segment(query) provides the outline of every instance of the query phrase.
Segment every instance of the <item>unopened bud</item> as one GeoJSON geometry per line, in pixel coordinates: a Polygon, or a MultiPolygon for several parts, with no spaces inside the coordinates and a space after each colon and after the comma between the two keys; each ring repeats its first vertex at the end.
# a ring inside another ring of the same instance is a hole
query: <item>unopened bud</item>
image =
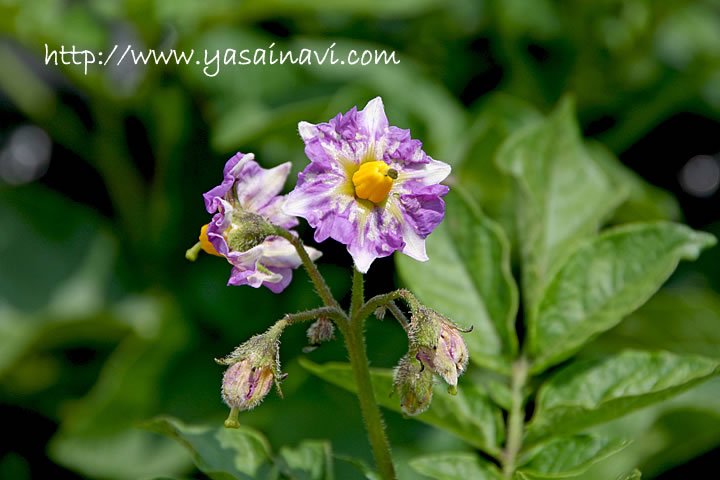
{"type": "Polygon", "coordinates": [[[307,333],[308,340],[310,345],[315,346],[334,339],[334,326],[331,320],[326,317],[320,317],[308,328],[307,333]]]}
{"type": "Polygon", "coordinates": [[[451,387],[448,392],[455,394],[458,378],[464,371],[467,365],[469,357],[467,347],[460,333],[460,329],[446,318],[433,310],[426,307],[420,307],[413,315],[410,334],[412,343],[417,350],[421,361],[431,370],[442,377],[451,387]]]}
{"type": "Polygon", "coordinates": [[[433,390],[433,376],[431,371],[425,368],[421,362],[417,359],[415,354],[406,354],[400,361],[394,372],[393,391],[399,394],[402,412],[407,415],[412,416],[417,415],[425,411],[431,403],[433,390]]]}
{"type": "Polygon", "coordinates": [[[264,333],[254,336],[238,347],[229,355],[222,359],[216,359],[217,363],[230,366],[224,373],[222,388],[222,398],[231,409],[230,415],[224,424],[230,428],[238,426],[237,417],[238,412],[251,409],[260,404],[268,393],[274,383],[278,388],[280,395],[279,383],[285,376],[280,373],[279,354],[279,338],[285,325],[285,322],[278,322],[264,333]]]}
{"type": "Polygon", "coordinates": [[[273,369],[270,365],[254,367],[250,359],[245,359],[232,365],[226,370],[223,378],[222,391],[222,395],[223,399],[228,406],[238,411],[249,410],[260,404],[265,397],[269,392],[274,382],[274,374],[273,369]]]}

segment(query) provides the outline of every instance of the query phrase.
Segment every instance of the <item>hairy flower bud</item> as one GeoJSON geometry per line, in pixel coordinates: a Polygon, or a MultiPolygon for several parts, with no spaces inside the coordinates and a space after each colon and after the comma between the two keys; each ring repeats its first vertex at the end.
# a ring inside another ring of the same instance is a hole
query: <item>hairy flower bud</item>
{"type": "Polygon", "coordinates": [[[398,393],[400,399],[402,412],[407,415],[412,416],[417,415],[425,411],[429,406],[431,402],[433,390],[433,376],[431,370],[424,368],[423,364],[417,359],[415,354],[409,354],[402,357],[394,372],[393,391],[398,393]]]}
{"type": "Polygon", "coordinates": [[[315,346],[334,339],[334,326],[331,320],[326,317],[320,317],[308,328],[307,333],[308,340],[310,345],[315,346]]]}
{"type": "Polygon", "coordinates": [[[272,387],[274,380],[273,368],[269,365],[258,367],[253,367],[250,359],[245,359],[232,365],[225,371],[222,386],[222,395],[223,399],[228,406],[238,411],[249,410],[261,403],[272,387]]]}
{"type": "Polygon", "coordinates": [[[285,377],[280,373],[279,354],[279,338],[285,325],[285,322],[278,322],[265,333],[251,337],[248,341],[239,346],[229,355],[222,359],[216,359],[217,363],[230,366],[224,373],[222,388],[222,398],[231,409],[230,414],[224,425],[229,428],[235,428],[239,426],[237,416],[240,411],[249,410],[260,404],[270,390],[273,384],[277,385],[280,396],[279,381],[285,377]]]}
{"type": "Polygon", "coordinates": [[[413,313],[410,331],[411,343],[417,349],[419,358],[430,370],[439,375],[450,385],[450,392],[455,394],[458,378],[464,371],[467,365],[469,358],[467,347],[460,333],[466,333],[443,316],[431,309],[422,306],[413,313]]]}

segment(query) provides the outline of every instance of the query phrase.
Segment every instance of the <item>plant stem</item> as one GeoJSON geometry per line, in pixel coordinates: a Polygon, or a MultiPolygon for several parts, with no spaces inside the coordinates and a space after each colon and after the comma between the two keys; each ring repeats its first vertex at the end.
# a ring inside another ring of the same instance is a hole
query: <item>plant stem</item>
{"type": "Polygon", "coordinates": [[[363,329],[364,318],[354,317],[349,324],[338,324],[345,338],[346,346],[357,386],[357,393],[366,429],[380,477],[384,480],[394,480],[396,476],[390,450],[389,442],[386,435],[380,410],[376,401],[370,374],[363,329]]]}
{"type": "MultiPolygon", "coordinates": [[[[380,476],[384,480],[395,480],[396,476],[390,450],[389,442],[385,433],[382,417],[376,401],[371,379],[364,335],[364,321],[374,309],[370,309],[364,301],[363,275],[353,267],[353,287],[350,314],[349,318],[341,309],[339,304],[332,294],[327,284],[314,263],[305,250],[302,240],[283,228],[275,226],[276,234],[289,241],[295,248],[323,303],[328,307],[327,312],[335,321],[344,336],[350,361],[357,385],[359,401],[370,443],[380,476]]],[[[297,321],[304,320],[306,316],[298,315],[297,321]]]]}
{"type": "Polygon", "coordinates": [[[388,303],[387,307],[404,329],[407,333],[410,327],[410,323],[405,315],[397,306],[394,301],[388,303]]]}
{"type": "Polygon", "coordinates": [[[358,271],[354,266],[353,268],[352,291],[350,313],[351,318],[355,317],[358,311],[364,302],[364,283],[363,274],[358,271]]]}
{"type": "Polygon", "coordinates": [[[306,311],[290,314],[286,314],[281,321],[285,321],[289,325],[296,323],[315,320],[320,317],[326,317],[331,318],[337,322],[344,320],[346,321],[347,317],[343,311],[334,307],[321,307],[306,311]]]}
{"type": "Polygon", "coordinates": [[[400,289],[395,291],[375,296],[368,300],[358,311],[357,316],[364,319],[374,312],[379,307],[384,306],[397,299],[401,298],[406,301],[412,310],[416,310],[419,306],[419,303],[412,293],[405,289],[400,289]]]}
{"type": "Polygon", "coordinates": [[[275,226],[276,234],[289,241],[295,248],[302,262],[304,267],[311,279],[315,287],[318,294],[326,306],[340,308],[338,302],[333,296],[327,284],[305,249],[302,240],[283,228],[275,226]]]}
{"type": "Polygon", "coordinates": [[[524,431],[525,412],[524,407],[524,388],[527,380],[528,368],[528,363],[525,357],[521,356],[513,363],[512,372],[511,401],[511,407],[506,424],[507,438],[506,446],[502,456],[503,476],[506,480],[510,480],[515,472],[517,456],[521,449],[524,431]]]}

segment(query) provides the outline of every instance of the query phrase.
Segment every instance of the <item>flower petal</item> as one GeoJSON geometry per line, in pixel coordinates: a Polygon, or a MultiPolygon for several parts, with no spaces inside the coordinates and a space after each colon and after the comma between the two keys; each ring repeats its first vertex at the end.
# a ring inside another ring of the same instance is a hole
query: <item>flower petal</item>
{"type": "Polygon", "coordinates": [[[451,172],[451,166],[443,162],[435,160],[427,156],[427,163],[409,165],[404,168],[400,169],[396,185],[400,186],[405,182],[415,182],[424,185],[432,185],[437,184],[445,180],[451,172]]]}
{"type": "Polygon", "coordinates": [[[243,208],[249,211],[260,213],[260,210],[271,202],[279,193],[282,189],[284,185],[291,167],[291,163],[287,162],[270,169],[263,169],[255,161],[245,162],[237,172],[235,188],[238,201],[243,208]]]}
{"type": "Polygon", "coordinates": [[[272,282],[268,280],[264,281],[262,285],[266,287],[276,294],[281,293],[291,282],[293,274],[293,269],[291,268],[279,269],[267,268],[280,276],[280,280],[276,282],[272,282]]]}
{"type": "Polygon", "coordinates": [[[286,196],[276,196],[266,205],[256,212],[273,224],[286,229],[290,229],[298,225],[299,223],[298,219],[294,216],[289,215],[284,212],[283,209],[284,204],[287,198],[286,196]]]}
{"type": "Polygon", "coordinates": [[[386,208],[376,207],[369,211],[360,206],[356,206],[357,212],[355,216],[355,234],[348,244],[348,251],[352,256],[358,270],[362,273],[366,273],[374,259],[390,256],[394,251],[404,248],[402,232],[401,216],[391,214],[392,210],[386,204],[386,208]]]}
{"type": "Polygon", "coordinates": [[[378,96],[367,103],[364,109],[357,113],[357,123],[360,128],[363,129],[365,134],[372,139],[379,139],[384,136],[388,128],[389,123],[385,113],[382,99],[378,96]]]}
{"type": "MultiPolygon", "coordinates": [[[[286,239],[279,237],[270,237],[263,242],[263,253],[260,262],[264,267],[287,268],[296,268],[300,266],[302,262],[294,246],[286,239]]],[[[306,251],[312,260],[319,258],[323,253],[311,247],[305,247],[306,251]]]]}
{"type": "Polygon", "coordinates": [[[204,194],[203,195],[208,213],[213,213],[217,211],[220,199],[225,198],[237,179],[233,171],[243,162],[254,160],[254,153],[244,154],[239,152],[229,159],[226,163],[223,170],[223,180],[220,184],[204,194]]]}

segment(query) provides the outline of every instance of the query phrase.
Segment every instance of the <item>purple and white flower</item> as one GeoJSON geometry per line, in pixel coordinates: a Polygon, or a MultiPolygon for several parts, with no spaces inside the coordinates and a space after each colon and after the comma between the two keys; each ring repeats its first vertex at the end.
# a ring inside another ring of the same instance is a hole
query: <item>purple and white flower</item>
{"type": "Polygon", "coordinates": [[[311,162],[299,176],[297,187],[289,194],[283,210],[288,215],[304,217],[316,229],[314,237],[317,242],[332,238],[346,245],[359,272],[366,273],[374,259],[388,256],[397,250],[419,261],[426,261],[425,239],[444,218],[445,206],[442,198],[448,191],[448,187],[440,184],[450,173],[450,165],[433,159],[424,153],[421,142],[410,137],[410,131],[389,125],[381,97],[372,100],[359,112],[356,106],[345,114],[339,114],[327,123],[313,124],[300,121],[299,132],[306,145],[305,152],[311,162]]]}
{"type": "MultiPolygon", "coordinates": [[[[289,161],[271,169],[262,169],[254,159],[254,154],[237,153],[225,164],[222,183],[203,195],[207,211],[214,215],[205,233],[210,244],[203,247],[206,251],[225,257],[233,266],[228,285],[249,285],[256,288],[264,285],[276,294],[285,289],[292,279],[292,270],[300,266],[302,262],[292,244],[287,240],[278,236],[262,236],[257,244],[244,251],[233,249],[228,239],[235,232],[247,227],[242,218],[254,218],[258,215],[271,224],[287,229],[298,225],[298,219],[283,212],[282,207],[286,196],[279,196],[291,167],[289,161]]],[[[310,257],[315,261],[322,253],[310,247],[305,247],[310,257]]]]}

